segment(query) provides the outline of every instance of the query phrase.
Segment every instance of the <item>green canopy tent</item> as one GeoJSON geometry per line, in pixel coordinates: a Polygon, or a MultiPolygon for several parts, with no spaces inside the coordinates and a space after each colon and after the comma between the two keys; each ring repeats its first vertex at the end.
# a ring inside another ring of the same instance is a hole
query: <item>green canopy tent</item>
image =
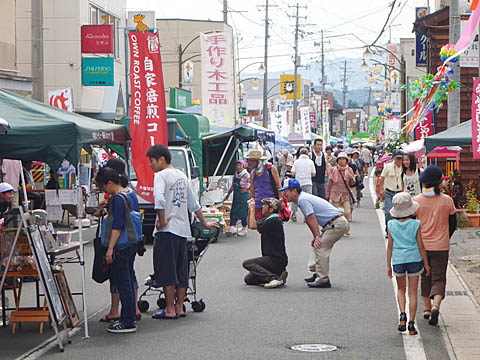
{"type": "Polygon", "coordinates": [[[204,160],[203,175],[207,176],[226,175],[224,174],[232,175],[235,171],[235,166],[232,160],[236,158],[237,151],[241,143],[246,142],[254,141],[256,140],[254,128],[240,126],[223,132],[207,135],[202,138],[203,146],[203,156],[204,160]]]}
{"type": "Polygon", "coordinates": [[[450,128],[435,135],[428,137],[424,139],[425,155],[432,151],[438,146],[472,146],[472,122],[473,121],[469,120],[460,124],[450,128]]]}
{"type": "Polygon", "coordinates": [[[0,89],[0,117],[6,120],[10,126],[7,134],[0,133],[0,157],[23,160],[34,160],[46,162],[53,168],[58,168],[65,158],[76,167],[78,163],[82,147],[89,151],[92,144],[100,145],[115,144],[126,146],[126,142],[130,138],[125,126],[112,124],[55,108],[40,102],[0,89]]]}

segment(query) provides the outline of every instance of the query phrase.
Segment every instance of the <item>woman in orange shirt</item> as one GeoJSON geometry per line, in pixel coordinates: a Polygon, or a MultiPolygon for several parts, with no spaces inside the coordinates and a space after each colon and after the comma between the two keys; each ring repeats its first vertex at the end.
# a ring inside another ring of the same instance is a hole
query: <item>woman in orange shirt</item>
{"type": "Polygon", "coordinates": [[[420,222],[422,239],[426,250],[428,262],[431,268],[430,277],[422,273],[421,282],[421,294],[423,298],[425,306],[424,311],[424,318],[429,320],[429,325],[436,325],[438,321],[440,305],[445,296],[446,280],[446,276],[450,246],[450,238],[453,234],[456,228],[456,212],[453,200],[450,196],[441,193],[440,186],[442,174],[440,169],[435,166],[428,166],[420,175],[420,182],[423,184],[422,193],[412,199],[419,203],[419,208],[416,214],[420,222]]]}

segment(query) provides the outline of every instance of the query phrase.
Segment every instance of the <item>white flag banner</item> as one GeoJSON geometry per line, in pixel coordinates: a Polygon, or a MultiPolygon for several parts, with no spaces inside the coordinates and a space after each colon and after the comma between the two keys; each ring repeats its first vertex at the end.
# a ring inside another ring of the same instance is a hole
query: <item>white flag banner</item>
{"type": "Polygon", "coordinates": [[[303,139],[306,140],[311,140],[310,118],[309,109],[308,107],[307,107],[301,107],[300,110],[300,127],[301,131],[300,135],[302,135],[303,139]]]}
{"type": "Polygon", "coordinates": [[[289,131],[289,129],[287,123],[287,114],[286,110],[281,112],[271,112],[270,115],[271,129],[277,134],[284,137],[288,137],[289,131]]]}
{"type": "Polygon", "coordinates": [[[56,90],[48,92],[49,104],[54,107],[67,111],[72,112],[74,111],[73,101],[73,90],[70,86],[69,88],[56,90]]]}
{"type": "Polygon", "coordinates": [[[216,32],[209,34],[200,33],[201,47],[201,54],[202,64],[201,68],[202,88],[202,115],[206,116],[209,120],[211,125],[218,127],[230,128],[234,127],[235,109],[233,66],[233,57],[231,39],[227,32],[216,32]]]}

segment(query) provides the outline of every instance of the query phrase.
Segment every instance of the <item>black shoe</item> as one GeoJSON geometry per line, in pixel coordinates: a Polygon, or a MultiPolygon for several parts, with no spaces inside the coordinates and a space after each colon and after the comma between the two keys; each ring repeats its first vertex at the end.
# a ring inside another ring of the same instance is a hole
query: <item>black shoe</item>
{"type": "Polygon", "coordinates": [[[330,281],[328,280],[325,282],[318,282],[316,281],[312,283],[309,283],[307,284],[309,288],[330,288],[332,287],[330,281]]]}
{"type": "Polygon", "coordinates": [[[409,321],[408,326],[409,334],[412,335],[417,335],[418,333],[415,327],[415,322],[413,321],[409,321]]]}
{"type": "Polygon", "coordinates": [[[131,326],[127,326],[119,321],[117,321],[111,324],[107,327],[107,331],[113,333],[130,333],[138,331],[135,325],[131,326]]]}
{"type": "Polygon", "coordinates": [[[402,332],[406,331],[407,317],[406,313],[404,312],[403,311],[400,315],[400,319],[398,327],[398,331],[402,332]]]}
{"type": "Polygon", "coordinates": [[[431,312],[432,314],[430,318],[429,323],[431,325],[437,325],[438,323],[439,314],[439,310],[436,308],[432,308],[431,312]]]}
{"type": "Polygon", "coordinates": [[[317,277],[317,274],[315,273],[313,273],[312,276],[305,278],[304,281],[308,283],[311,283],[315,281],[317,277]]]}
{"type": "Polygon", "coordinates": [[[283,286],[284,285],[286,284],[286,280],[288,276],[288,272],[287,271],[283,271],[280,275],[279,280],[283,282],[283,286]]]}

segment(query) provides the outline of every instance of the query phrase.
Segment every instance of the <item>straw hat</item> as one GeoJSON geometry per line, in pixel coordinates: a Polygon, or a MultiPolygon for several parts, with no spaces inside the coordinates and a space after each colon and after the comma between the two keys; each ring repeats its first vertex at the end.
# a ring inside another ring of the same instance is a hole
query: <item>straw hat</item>
{"type": "Polygon", "coordinates": [[[412,200],[410,195],[406,192],[400,192],[393,197],[392,202],[393,207],[390,211],[391,216],[397,218],[402,218],[407,217],[414,214],[418,210],[419,206],[418,202],[412,200]]]}
{"type": "Polygon", "coordinates": [[[265,160],[266,158],[266,156],[263,156],[262,151],[256,149],[252,149],[249,153],[247,157],[247,160],[265,160]]]}
{"type": "Polygon", "coordinates": [[[337,156],[336,162],[337,160],[337,163],[339,159],[342,158],[347,159],[345,160],[349,161],[349,158],[346,152],[340,152],[337,156]]]}

